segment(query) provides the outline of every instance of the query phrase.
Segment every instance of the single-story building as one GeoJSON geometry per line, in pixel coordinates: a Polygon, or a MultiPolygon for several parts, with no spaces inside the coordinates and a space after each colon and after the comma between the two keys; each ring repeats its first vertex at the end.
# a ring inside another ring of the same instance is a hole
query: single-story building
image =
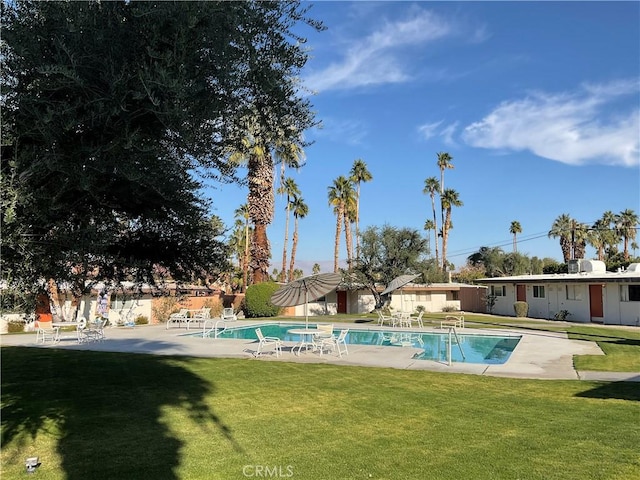
{"type": "MultiPolygon", "coordinates": [[[[446,310],[459,310],[471,312],[485,312],[485,298],[487,287],[483,286],[454,283],[442,283],[420,284],[409,283],[400,290],[396,290],[390,293],[390,308],[395,311],[403,311],[416,312],[418,306],[422,306],[426,312],[440,312],[446,310]]],[[[340,285],[336,290],[319,299],[308,302],[308,316],[321,315],[332,315],[338,313],[356,314],[372,312],[375,307],[375,298],[369,289],[348,289],[340,285]]],[[[299,305],[292,309],[289,309],[287,313],[296,316],[305,316],[304,305],[299,305]]],[[[384,286],[380,286],[378,291],[383,291],[384,286]]]]}
{"type": "Polygon", "coordinates": [[[604,324],[640,326],[640,263],[632,263],[627,269],[614,272],[607,272],[604,262],[595,260],[572,261],[569,268],[572,273],[562,274],[525,275],[506,277],[484,278],[477,281],[489,286],[488,294],[495,296],[495,304],[491,313],[508,316],[515,316],[514,305],[516,301],[528,302],[528,318],[554,319],[568,312],[567,321],[586,323],[592,322],[604,324]]]}

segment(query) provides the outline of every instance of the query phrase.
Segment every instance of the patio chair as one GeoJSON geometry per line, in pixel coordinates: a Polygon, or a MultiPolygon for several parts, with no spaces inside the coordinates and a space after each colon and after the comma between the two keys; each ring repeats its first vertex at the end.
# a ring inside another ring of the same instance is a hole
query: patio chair
{"type": "Polygon", "coordinates": [[[341,358],[343,353],[348,355],[348,350],[346,342],[346,336],[350,329],[343,329],[337,337],[334,335],[328,338],[322,340],[319,345],[320,355],[322,355],[326,347],[333,350],[337,351],[339,357],[341,358]],[[344,348],[344,351],[341,347],[341,344],[344,348]]]}
{"type": "Polygon", "coordinates": [[[314,348],[317,348],[323,339],[326,339],[332,337],[334,328],[333,324],[317,324],[316,329],[322,331],[314,335],[312,340],[314,344],[314,348]]]}
{"type": "Polygon", "coordinates": [[[414,321],[416,323],[418,327],[424,327],[424,325],[422,319],[424,312],[425,311],[420,311],[417,317],[409,317],[409,326],[411,327],[414,321]]]}
{"type": "Polygon", "coordinates": [[[237,320],[237,316],[234,312],[234,308],[224,308],[220,318],[224,321],[233,321],[237,320]]]}
{"type": "Polygon", "coordinates": [[[52,321],[44,322],[38,320],[38,326],[36,338],[36,344],[41,339],[43,345],[48,339],[53,343],[60,341],[59,334],[59,327],[54,327],[52,321]]]}
{"type": "Polygon", "coordinates": [[[80,317],[77,322],[76,331],[78,343],[85,343],[93,339],[92,332],[87,331],[87,321],[85,317],[80,317]]]}
{"type": "Polygon", "coordinates": [[[189,310],[185,308],[179,310],[179,312],[170,314],[168,321],[166,323],[166,330],[173,324],[178,324],[179,328],[184,322],[185,326],[189,318],[189,310]]]}
{"type": "Polygon", "coordinates": [[[262,350],[264,347],[273,345],[277,357],[280,356],[283,343],[279,338],[275,337],[264,336],[262,333],[260,328],[256,328],[256,332],[259,342],[258,348],[256,353],[256,357],[262,354],[262,350]]]}
{"type": "Polygon", "coordinates": [[[104,332],[104,328],[108,321],[105,317],[102,319],[96,319],[90,324],[86,327],[84,332],[86,336],[93,340],[100,341],[104,340],[105,337],[104,332]]]}
{"type": "Polygon", "coordinates": [[[383,326],[386,321],[389,325],[393,325],[393,320],[391,316],[387,316],[383,314],[381,310],[376,310],[376,311],[378,315],[378,326],[383,326]]]}

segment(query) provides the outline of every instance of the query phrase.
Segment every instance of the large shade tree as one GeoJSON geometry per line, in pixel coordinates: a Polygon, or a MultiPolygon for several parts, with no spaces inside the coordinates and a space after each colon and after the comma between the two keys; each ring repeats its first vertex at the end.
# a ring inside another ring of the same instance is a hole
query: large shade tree
{"type": "Polygon", "coordinates": [[[308,58],[301,39],[292,33],[299,21],[322,28],[307,17],[299,2],[118,2],[2,2],[2,63],[3,111],[2,217],[3,279],[13,283],[36,284],[41,279],[70,280],[80,293],[88,278],[114,281],[125,279],[153,282],[160,272],[186,281],[222,270],[228,254],[209,218],[209,203],[203,199],[200,179],[232,179],[233,167],[223,154],[246,137],[244,118],[254,113],[264,137],[297,142],[305,128],[314,123],[308,99],[297,92],[296,75],[308,58]]]}
{"type": "Polygon", "coordinates": [[[382,300],[378,289],[378,285],[387,285],[397,276],[410,273],[421,273],[427,271],[427,265],[425,260],[426,250],[426,239],[416,230],[405,228],[399,228],[388,225],[381,227],[368,227],[362,233],[361,253],[355,260],[347,280],[356,285],[364,285],[372,294],[376,301],[376,308],[382,307],[382,300]]]}

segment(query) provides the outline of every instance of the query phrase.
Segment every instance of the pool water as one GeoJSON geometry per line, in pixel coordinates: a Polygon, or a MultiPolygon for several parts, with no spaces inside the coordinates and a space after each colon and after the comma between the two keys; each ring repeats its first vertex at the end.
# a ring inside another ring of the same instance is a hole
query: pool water
{"type": "MultiPolygon", "coordinates": [[[[362,330],[350,329],[346,339],[346,344],[410,347],[421,349],[413,358],[420,360],[447,361],[448,333],[429,333],[394,330],[382,330],[370,329],[362,330]]],[[[521,336],[501,336],[464,334],[458,333],[457,338],[452,336],[451,354],[452,361],[464,363],[495,364],[503,364],[507,361],[519,342],[521,336]],[[461,348],[464,353],[464,359],[461,352],[461,348]]],[[[289,334],[288,329],[305,328],[305,324],[278,324],[274,323],[260,325],[263,335],[277,337],[286,342],[296,342],[301,341],[299,335],[289,334]]],[[[229,328],[218,334],[218,338],[258,340],[255,332],[256,326],[229,328]]],[[[316,324],[309,324],[309,328],[316,328],[316,324]]],[[[334,333],[339,333],[339,329],[335,328],[334,333]]],[[[203,335],[200,333],[191,335],[203,335]]]]}

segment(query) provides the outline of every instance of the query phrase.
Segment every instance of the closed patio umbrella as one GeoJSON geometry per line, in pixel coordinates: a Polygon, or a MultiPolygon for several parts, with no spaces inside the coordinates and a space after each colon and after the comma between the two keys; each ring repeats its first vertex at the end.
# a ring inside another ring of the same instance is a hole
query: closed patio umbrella
{"type": "Polygon", "coordinates": [[[291,282],[281,287],[271,296],[271,304],[284,307],[305,304],[305,325],[308,329],[308,302],[320,298],[335,289],[342,280],[342,275],[339,273],[323,273],[315,275],[309,276],[291,282]]]}
{"type": "Polygon", "coordinates": [[[399,276],[392,280],[383,292],[381,292],[381,295],[384,295],[393,291],[400,289],[401,297],[401,307],[404,311],[402,287],[422,275],[420,274],[408,274],[399,276]]]}

